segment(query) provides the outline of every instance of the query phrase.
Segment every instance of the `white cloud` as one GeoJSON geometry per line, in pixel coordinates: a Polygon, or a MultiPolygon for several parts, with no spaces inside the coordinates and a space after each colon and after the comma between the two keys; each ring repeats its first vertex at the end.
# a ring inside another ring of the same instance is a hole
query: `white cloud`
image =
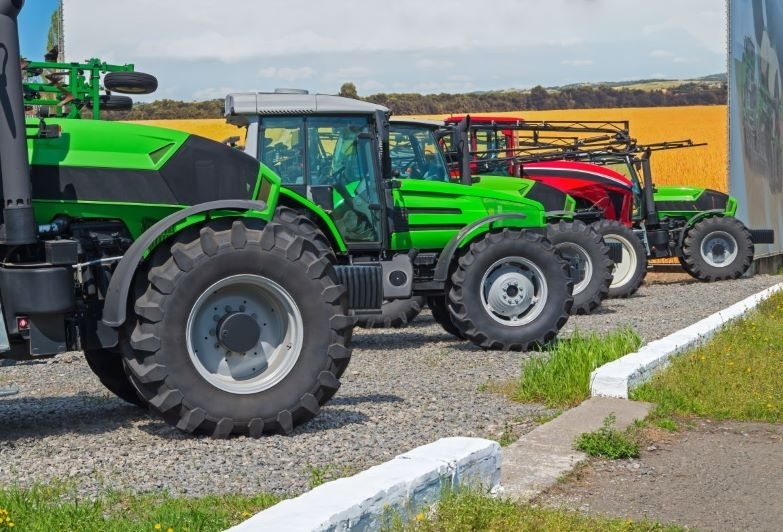
{"type": "Polygon", "coordinates": [[[216,99],[223,99],[228,94],[234,92],[240,92],[236,88],[228,87],[208,87],[198,90],[193,93],[193,100],[198,101],[216,99]]]}
{"type": "Polygon", "coordinates": [[[285,67],[281,68],[271,67],[263,68],[258,71],[258,77],[276,79],[290,82],[312,78],[316,73],[315,69],[308,67],[291,68],[285,67]]]}
{"type": "Polygon", "coordinates": [[[585,66],[591,66],[594,64],[594,60],[585,59],[566,59],[561,61],[561,64],[567,66],[578,66],[576,67],[585,66]]]}
{"type": "Polygon", "coordinates": [[[670,51],[661,49],[657,49],[650,52],[649,52],[648,56],[652,58],[669,58],[674,56],[674,54],[670,51]]]}
{"type": "Polygon", "coordinates": [[[414,66],[416,69],[423,70],[445,70],[453,68],[455,65],[455,63],[451,61],[436,60],[427,58],[422,58],[415,61],[414,66]]]}
{"type": "Polygon", "coordinates": [[[645,67],[644,60],[687,57],[693,60],[672,73],[679,77],[719,72],[725,69],[725,0],[547,0],[514,0],[488,5],[474,0],[396,0],[391,3],[379,0],[342,0],[335,2],[288,0],[283,3],[241,0],[136,0],[132,3],[88,0],[65,0],[66,60],[76,61],[95,56],[111,63],[131,63],[160,77],[162,94],[168,94],[174,82],[184,100],[213,92],[222,84],[257,90],[259,79],[306,83],[312,91],[336,92],[344,81],[354,81],[361,94],[399,90],[414,91],[488,90],[518,86],[551,85],[589,81],[638,79],[638,73],[662,67],[645,67]],[[699,65],[708,71],[686,71],[689,65],[699,65]],[[639,21],[655,21],[641,26],[639,21]]]}

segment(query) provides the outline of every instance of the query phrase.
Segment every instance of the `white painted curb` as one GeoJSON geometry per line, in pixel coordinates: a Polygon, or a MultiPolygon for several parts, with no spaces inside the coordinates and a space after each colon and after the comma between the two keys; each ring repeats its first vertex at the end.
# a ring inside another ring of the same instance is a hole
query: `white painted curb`
{"type": "Polygon", "coordinates": [[[777,292],[783,290],[782,282],[763,291],[753,295],[692,325],[661,339],[646,344],[640,350],[597,368],[591,375],[591,395],[622,398],[628,398],[629,389],[648,380],[656,369],[667,364],[671,356],[695,346],[709,338],[712,334],[726,323],[737,318],[777,292]]]}
{"type": "Polygon", "coordinates": [[[284,500],[229,529],[228,532],[240,532],[284,530],[288,532],[335,531],[375,531],[381,529],[385,519],[395,516],[406,518],[420,509],[438,502],[445,487],[471,486],[490,491],[496,489],[500,483],[501,449],[497,442],[480,438],[450,437],[419,447],[351,477],[342,478],[321,485],[295,498],[284,500]]]}

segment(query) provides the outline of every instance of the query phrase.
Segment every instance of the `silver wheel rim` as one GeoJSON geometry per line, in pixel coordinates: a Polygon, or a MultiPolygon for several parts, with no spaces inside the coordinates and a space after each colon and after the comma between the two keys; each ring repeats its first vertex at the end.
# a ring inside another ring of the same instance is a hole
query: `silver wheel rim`
{"type": "Polygon", "coordinates": [[[534,263],[526,258],[518,257],[506,257],[494,263],[485,273],[481,282],[481,293],[482,303],[487,312],[495,321],[508,326],[521,326],[531,323],[543,312],[548,296],[548,288],[545,277],[541,269],[534,263]]]}
{"type": "Polygon", "coordinates": [[[627,239],[617,235],[604,235],[605,242],[609,243],[613,241],[620,243],[622,247],[621,261],[614,264],[612,270],[612,280],[609,288],[615,288],[624,286],[631,281],[638,267],[638,259],[631,244],[627,239]]]}
{"type": "Polygon", "coordinates": [[[594,267],[587,251],[581,246],[571,242],[567,243],[561,243],[556,246],[561,255],[570,262],[573,258],[579,262],[582,275],[574,284],[572,294],[575,295],[579,294],[587,288],[593,275],[594,267]]]}
{"type": "Polygon", "coordinates": [[[202,293],[193,306],[188,317],[186,332],[187,347],[191,361],[198,372],[207,382],[220,389],[234,394],[250,394],[269,389],[285,378],[297,362],[303,343],[303,321],[299,309],[291,295],[281,286],[270,279],[256,275],[243,274],[228,277],[214,284],[202,293]],[[249,348],[240,352],[231,351],[219,337],[225,331],[222,327],[228,319],[237,317],[254,324],[249,329],[258,328],[258,340],[249,348]]]}
{"type": "Polygon", "coordinates": [[[702,241],[700,248],[701,255],[705,262],[712,267],[719,268],[725,267],[731,264],[738,256],[738,245],[736,240],[730,233],[723,231],[715,231],[708,234],[702,241]]]}

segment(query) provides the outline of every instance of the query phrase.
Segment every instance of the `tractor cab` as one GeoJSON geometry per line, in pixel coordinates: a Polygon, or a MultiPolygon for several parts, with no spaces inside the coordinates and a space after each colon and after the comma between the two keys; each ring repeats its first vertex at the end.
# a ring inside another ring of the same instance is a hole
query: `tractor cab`
{"type": "Polygon", "coordinates": [[[382,200],[384,193],[379,155],[374,148],[385,124],[387,109],[358,101],[356,107],[346,106],[344,99],[328,95],[293,92],[289,93],[241,93],[228,95],[226,106],[228,122],[248,129],[245,152],[264,163],[280,177],[284,187],[305,198],[329,213],[347,246],[353,249],[378,249],[388,242],[384,212],[386,208],[382,200]],[[290,114],[290,109],[301,109],[302,113],[290,114]],[[286,115],[281,108],[289,109],[286,115]]]}

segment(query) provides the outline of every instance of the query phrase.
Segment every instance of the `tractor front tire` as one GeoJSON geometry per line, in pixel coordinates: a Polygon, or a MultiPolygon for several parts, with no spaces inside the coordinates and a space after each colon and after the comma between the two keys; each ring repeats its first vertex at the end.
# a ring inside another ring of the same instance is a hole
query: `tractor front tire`
{"type": "Polygon", "coordinates": [[[348,344],[354,320],[348,315],[345,288],[339,284],[332,263],[321,255],[316,247],[286,226],[273,222],[251,230],[244,221],[235,220],[229,228],[219,221],[201,229],[190,241],[178,242],[151,267],[134,307],[135,321],[125,362],[131,380],[153,410],[181,430],[224,438],[233,434],[257,437],[265,433],[287,433],[314,416],[340,385],[336,368],[345,366],[351,354],[348,344]]]}
{"type": "Polygon", "coordinates": [[[567,263],[540,234],[522,230],[505,229],[483,235],[469,246],[458,260],[457,267],[451,277],[448,304],[453,324],[467,340],[484,349],[511,351],[524,351],[549,344],[567,321],[573,301],[572,292],[573,282],[569,276],[567,263]]]}
{"type": "Polygon", "coordinates": [[[357,323],[360,327],[369,329],[374,328],[401,328],[406,326],[416,318],[421,311],[425,303],[425,298],[422,296],[412,296],[411,298],[405,299],[398,299],[383,302],[380,314],[368,314],[358,316],[357,323]]]}
{"type": "Polygon", "coordinates": [[[574,303],[571,309],[571,314],[589,314],[600,305],[602,300],[607,297],[612,279],[612,270],[614,265],[609,255],[609,248],[605,243],[601,235],[592,227],[580,221],[569,222],[561,221],[556,224],[550,224],[547,228],[547,238],[569,264],[574,283],[573,292],[574,303]]]}
{"type": "Polygon", "coordinates": [[[746,272],[752,263],[754,252],[753,244],[749,231],[738,219],[728,216],[715,216],[701,220],[688,230],[683,241],[683,255],[680,259],[680,263],[687,272],[696,279],[707,282],[738,278],[746,272]]]}
{"type": "Polygon", "coordinates": [[[630,228],[615,220],[600,220],[592,225],[608,244],[615,242],[620,244],[622,249],[621,261],[613,264],[612,275],[612,280],[609,287],[608,298],[627,298],[637,292],[647,273],[647,255],[643,244],[630,228]]]}

